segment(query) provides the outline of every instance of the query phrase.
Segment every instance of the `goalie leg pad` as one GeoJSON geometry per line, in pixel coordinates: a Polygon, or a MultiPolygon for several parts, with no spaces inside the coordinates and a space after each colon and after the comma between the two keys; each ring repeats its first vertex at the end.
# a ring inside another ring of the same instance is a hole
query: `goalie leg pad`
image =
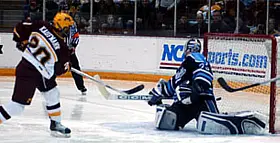
{"type": "Polygon", "coordinates": [[[203,111],[200,115],[198,121],[198,125],[197,127],[199,132],[209,134],[263,134],[265,131],[265,127],[266,125],[264,121],[263,121],[255,114],[256,112],[247,111],[245,112],[240,112],[233,114],[228,115],[226,114],[220,114],[207,112],[203,111]]]}
{"type": "Polygon", "coordinates": [[[166,108],[167,105],[166,104],[162,104],[158,106],[157,107],[156,112],[155,125],[157,129],[170,130],[174,130],[176,127],[177,116],[176,113],[173,112],[167,109],[166,108]]]}

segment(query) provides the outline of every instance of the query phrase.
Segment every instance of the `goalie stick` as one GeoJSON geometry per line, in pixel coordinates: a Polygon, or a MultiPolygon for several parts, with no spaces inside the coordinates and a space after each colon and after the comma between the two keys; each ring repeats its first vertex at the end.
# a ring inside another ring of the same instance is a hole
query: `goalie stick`
{"type": "MultiPolygon", "coordinates": [[[[120,95],[114,94],[110,94],[105,96],[103,95],[107,100],[147,100],[147,101],[151,99],[152,97],[152,95],[145,94],[133,95],[120,95]]],[[[222,99],[221,97],[217,97],[216,100],[216,101],[220,101],[222,99]]],[[[168,99],[172,100],[172,97],[168,98],[162,98],[164,99],[168,99]]]]}
{"type": "Polygon", "coordinates": [[[238,88],[233,88],[228,85],[224,78],[220,77],[219,79],[218,77],[218,82],[221,86],[222,88],[229,92],[234,92],[243,90],[251,88],[257,86],[265,84],[279,80],[280,80],[280,77],[276,77],[265,81],[256,83],[249,85],[238,88]]]}
{"type": "MultiPolygon", "coordinates": [[[[110,100],[145,100],[147,101],[151,99],[152,97],[152,95],[146,94],[130,95],[123,95],[111,94],[104,86],[98,85],[97,84],[98,89],[100,92],[102,96],[104,96],[105,99],[110,100]]],[[[100,80],[100,79],[99,75],[95,75],[94,78],[95,78],[99,80],[100,80]]],[[[216,101],[220,101],[222,98],[217,96],[216,101]]],[[[171,97],[169,98],[162,98],[165,99],[174,99],[171,97]]]]}
{"type": "Polygon", "coordinates": [[[144,89],[144,85],[142,84],[139,85],[135,87],[128,90],[119,90],[105,83],[100,79],[99,75],[96,75],[93,77],[85,73],[74,68],[71,68],[71,72],[72,71],[82,76],[86,77],[91,80],[97,83],[98,88],[102,88],[102,91],[99,91],[103,93],[101,94],[106,94],[106,92],[108,92],[106,88],[104,87],[106,87],[119,93],[122,95],[127,95],[135,93],[143,89],[144,89]]]}

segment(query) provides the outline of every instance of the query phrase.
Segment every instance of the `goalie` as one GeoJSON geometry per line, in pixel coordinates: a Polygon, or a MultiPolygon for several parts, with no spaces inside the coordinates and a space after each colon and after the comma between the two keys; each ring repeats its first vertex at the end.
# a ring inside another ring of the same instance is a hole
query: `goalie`
{"type": "MultiPolygon", "coordinates": [[[[246,116],[242,116],[243,120],[240,120],[238,116],[233,115],[219,114],[219,110],[218,110],[215,97],[213,93],[213,75],[210,64],[200,52],[201,50],[201,42],[197,39],[192,39],[185,43],[184,50],[185,58],[175,75],[167,81],[160,79],[157,84],[149,93],[153,97],[148,102],[149,106],[157,105],[155,123],[156,129],[171,130],[178,130],[182,128],[194,118],[198,123],[197,127],[200,132],[207,133],[223,134],[228,133],[234,134],[245,133],[243,132],[231,132],[231,128],[239,128],[242,121],[247,119],[253,122],[250,117],[255,115],[246,116]],[[173,105],[162,104],[162,98],[173,98],[174,100],[173,105]],[[222,120],[227,123],[220,122],[222,120]],[[218,118],[219,116],[219,120],[215,120],[218,118]]],[[[256,128],[256,132],[261,131],[258,129],[264,129],[263,122],[257,122],[256,128]]],[[[255,131],[255,126],[246,126],[255,131]]]]}

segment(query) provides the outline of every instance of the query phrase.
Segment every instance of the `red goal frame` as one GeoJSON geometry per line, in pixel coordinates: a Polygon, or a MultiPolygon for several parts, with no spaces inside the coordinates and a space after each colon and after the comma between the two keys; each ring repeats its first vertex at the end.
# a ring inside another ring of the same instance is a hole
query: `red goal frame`
{"type": "MultiPolygon", "coordinates": [[[[271,40],[271,64],[271,78],[273,78],[277,76],[277,42],[275,37],[271,35],[260,35],[242,34],[238,34],[218,33],[205,33],[204,36],[203,50],[203,54],[207,57],[208,49],[208,40],[211,38],[219,38],[217,37],[224,38],[257,38],[271,40]]],[[[275,126],[276,118],[276,101],[277,103],[276,92],[277,88],[276,86],[276,82],[271,82],[270,87],[270,96],[269,103],[270,101],[269,110],[269,132],[273,134],[277,133],[275,126]]]]}

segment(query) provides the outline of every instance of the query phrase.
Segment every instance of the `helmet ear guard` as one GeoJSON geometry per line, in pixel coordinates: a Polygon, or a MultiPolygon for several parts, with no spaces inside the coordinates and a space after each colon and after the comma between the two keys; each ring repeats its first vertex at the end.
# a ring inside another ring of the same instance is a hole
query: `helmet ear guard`
{"type": "Polygon", "coordinates": [[[184,48],[184,52],[200,52],[201,50],[201,41],[200,43],[199,39],[191,39],[185,43],[184,48]]]}

